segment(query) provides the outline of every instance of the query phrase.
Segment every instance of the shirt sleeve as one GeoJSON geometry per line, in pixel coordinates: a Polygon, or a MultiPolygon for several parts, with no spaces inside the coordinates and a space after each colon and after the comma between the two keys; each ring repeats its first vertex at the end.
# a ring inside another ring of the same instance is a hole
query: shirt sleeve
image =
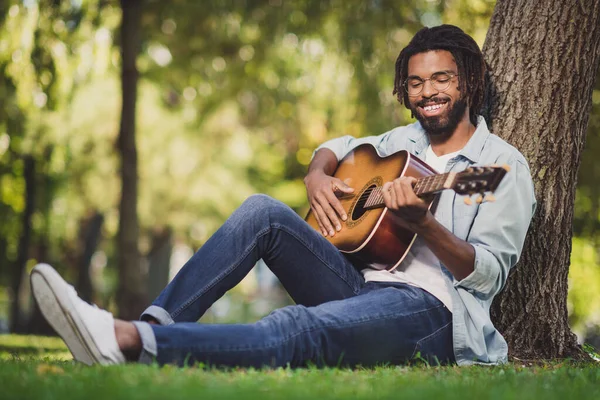
{"type": "MultiPolygon", "coordinates": [[[[314,151],[313,156],[319,149],[326,148],[332,151],[336,156],[338,161],[339,161],[352,150],[358,146],[364,144],[370,144],[375,147],[378,154],[382,157],[386,157],[402,148],[401,140],[395,140],[392,134],[395,132],[400,133],[402,128],[397,128],[377,136],[371,136],[360,138],[355,138],[352,136],[348,135],[332,139],[323,143],[314,151]]],[[[396,139],[402,137],[402,135],[396,135],[396,139]]]]}
{"type": "Polygon", "coordinates": [[[475,253],[474,271],[462,280],[453,282],[456,287],[461,287],[470,292],[475,292],[481,299],[491,298],[501,290],[506,282],[510,270],[517,262],[522,251],[525,238],[532,217],[536,207],[534,188],[528,165],[524,159],[517,157],[512,162],[508,162],[510,169],[495,192],[496,202],[483,202],[480,206],[466,240],[474,247],[475,253]]]}

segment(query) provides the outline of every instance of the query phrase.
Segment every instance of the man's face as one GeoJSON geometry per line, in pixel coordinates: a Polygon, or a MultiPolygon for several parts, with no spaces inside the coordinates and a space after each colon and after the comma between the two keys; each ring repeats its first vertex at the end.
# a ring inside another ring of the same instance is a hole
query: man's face
{"type": "Polygon", "coordinates": [[[465,97],[458,91],[458,71],[457,66],[451,53],[444,50],[439,50],[416,54],[409,59],[408,66],[408,80],[423,81],[420,94],[409,96],[409,107],[426,132],[431,135],[451,135],[461,120],[466,116],[467,104],[465,97]],[[449,74],[451,78],[447,87],[443,84],[433,82],[435,77],[445,73],[449,74]],[[444,90],[439,90],[440,86],[444,90]]]}

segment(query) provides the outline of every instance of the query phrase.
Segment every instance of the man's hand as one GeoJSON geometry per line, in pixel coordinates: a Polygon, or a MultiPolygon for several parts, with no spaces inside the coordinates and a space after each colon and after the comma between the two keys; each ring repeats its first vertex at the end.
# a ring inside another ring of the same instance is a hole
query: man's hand
{"type": "Polygon", "coordinates": [[[341,230],[341,226],[340,219],[344,221],[347,219],[346,213],[334,192],[339,191],[345,193],[351,193],[355,190],[339,179],[328,175],[320,171],[312,171],[305,177],[304,182],[306,186],[309,203],[323,235],[326,236],[334,236],[336,231],[341,230]]]}
{"type": "Polygon", "coordinates": [[[385,183],[382,190],[385,204],[387,208],[391,210],[405,221],[408,229],[416,233],[420,233],[432,215],[429,211],[430,199],[423,199],[418,197],[413,190],[413,186],[416,181],[415,177],[400,177],[391,182],[385,183]]]}
{"type": "Polygon", "coordinates": [[[400,217],[406,228],[422,237],[429,248],[448,269],[458,281],[463,279],[474,271],[475,251],[472,245],[456,236],[437,221],[429,209],[433,197],[429,196],[424,198],[418,197],[412,188],[417,179],[411,177],[400,177],[391,182],[387,182],[383,187],[383,194],[385,205],[393,212],[400,217]]]}

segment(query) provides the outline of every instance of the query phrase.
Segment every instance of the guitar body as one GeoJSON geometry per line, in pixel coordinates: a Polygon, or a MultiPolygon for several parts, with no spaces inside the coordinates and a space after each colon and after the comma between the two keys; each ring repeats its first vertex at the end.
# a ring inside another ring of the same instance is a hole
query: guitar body
{"type": "MultiPolygon", "coordinates": [[[[378,187],[401,176],[420,178],[436,174],[436,171],[423,162],[406,151],[401,151],[384,158],[380,157],[373,146],[366,144],[357,147],[340,161],[334,176],[355,189],[353,194],[340,194],[338,197],[348,216],[347,221],[341,221],[343,229],[327,239],[350,258],[366,266],[377,269],[393,270],[402,262],[416,238],[416,234],[400,226],[398,217],[386,207],[370,209],[363,208],[365,197],[374,187],[378,187]]],[[[305,220],[318,231],[321,231],[311,209],[305,220]]]]}

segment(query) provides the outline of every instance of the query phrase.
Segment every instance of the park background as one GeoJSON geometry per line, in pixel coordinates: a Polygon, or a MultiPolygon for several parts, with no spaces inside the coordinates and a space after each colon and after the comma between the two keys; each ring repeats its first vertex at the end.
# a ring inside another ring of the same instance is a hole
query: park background
{"type": "MultiPolygon", "coordinates": [[[[244,199],[254,193],[265,193],[283,201],[303,216],[308,210],[303,178],[314,147],[328,139],[346,134],[361,136],[382,133],[396,126],[412,122],[409,112],[392,96],[395,58],[419,28],[446,23],[458,25],[483,45],[495,0],[323,1],[233,1],[147,1],[137,10],[139,25],[123,29],[121,4],[108,0],[3,0],[0,4],[0,318],[0,332],[51,333],[38,314],[29,291],[27,275],[38,261],[49,262],[74,284],[83,297],[126,317],[138,312],[137,300],[150,301],[191,254],[202,245],[244,199]],[[132,99],[122,98],[121,84],[132,94],[131,75],[121,75],[125,60],[120,51],[139,35],[135,64],[138,69],[135,152],[120,140],[122,106],[132,99]],[[119,231],[121,193],[135,197],[139,224],[131,237],[137,236],[129,284],[120,286],[119,231]],[[136,161],[139,178],[137,193],[122,191],[120,171],[122,162],[136,161]]],[[[568,299],[570,325],[582,340],[596,343],[600,324],[600,277],[599,248],[600,164],[594,162],[600,149],[600,81],[596,80],[585,148],[577,182],[568,299]]],[[[252,321],[289,301],[265,266],[259,263],[258,268],[243,282],[212,307],[204,319],[217,322],[252,321]]]]}

